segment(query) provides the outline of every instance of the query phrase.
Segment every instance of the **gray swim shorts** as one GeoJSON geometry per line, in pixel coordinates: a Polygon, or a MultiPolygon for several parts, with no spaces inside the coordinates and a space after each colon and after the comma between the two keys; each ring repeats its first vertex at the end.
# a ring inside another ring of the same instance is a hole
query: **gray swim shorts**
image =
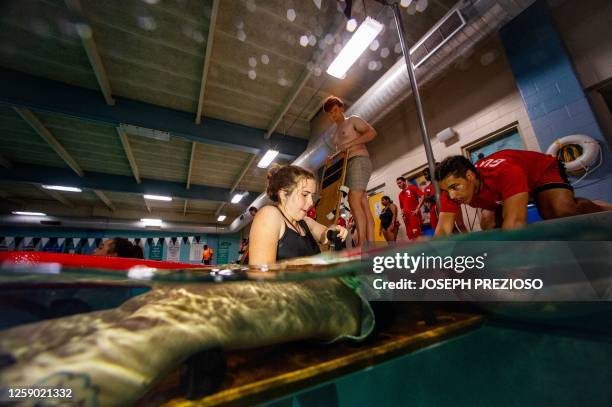
{"type": "Polygon", "coordinates": [[[349,159],[347,163],[347,169],[345,181],[345,185],[352,191],[366,191],[367,187],[372,171],[372,164],[368,156],[357,156],[349,159]]]}

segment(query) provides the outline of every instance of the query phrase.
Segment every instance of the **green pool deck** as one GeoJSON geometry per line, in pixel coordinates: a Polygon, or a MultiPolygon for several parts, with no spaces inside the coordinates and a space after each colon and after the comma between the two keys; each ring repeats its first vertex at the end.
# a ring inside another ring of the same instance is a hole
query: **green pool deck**
{"type": "Polygon", "coordinates": [[[527,329],[487,323],[482,327],[370,368],[355,372],[281,399],[263,404],[267,407],[354,406],[544,406],[612,406],[612,335],[583,335],[566,331],[540,330],[532,327],[527,329]]]}

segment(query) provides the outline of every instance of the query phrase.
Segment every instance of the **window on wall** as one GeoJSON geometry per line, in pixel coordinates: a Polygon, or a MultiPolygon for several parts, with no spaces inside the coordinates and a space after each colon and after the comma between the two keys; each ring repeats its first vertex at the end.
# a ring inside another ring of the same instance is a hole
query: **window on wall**
{"type": "Polygon", "coordinates": [[[403,174],[402,176],[406,178],[406,181],[415,185],[422,188],[428,183],[424,176],[423,172],[427,167],[427,165],[423,165],[414,170],[403,174]]]}
{"type": "Polygon", "coordinates": [[[527,149],[526,148],[515,123],[511,127],[505,128],[485,137],[470,145],[463,148],[465,152],[472,162],[475,162],[495,152],[506,149],[523,150],[527,149]]]}

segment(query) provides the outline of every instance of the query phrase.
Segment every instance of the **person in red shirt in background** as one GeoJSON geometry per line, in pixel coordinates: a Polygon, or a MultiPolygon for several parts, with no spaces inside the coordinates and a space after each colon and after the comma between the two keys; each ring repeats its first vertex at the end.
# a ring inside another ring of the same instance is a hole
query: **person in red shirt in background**
{"type": "Polygon", "coordinates": [[[409,239],[413,240],[417,238],[421,235],[421,225],[422,223],[420,213],[418,209],[419,203],[419,197],[423,195],[423,192],[416,186],[410,183],[407,183],[405,177],[398,177],[396,180],[397,185],[401,190],[399,194],[398,199],[406,228],[406,232],[409,239]]]}
{"type": "Polygon", "coordinates": [[[436,167],[435,177],[442,191],[439,221],[434,236],[446,236],[452,232],[459,204],[466,204],[475,208],[481,208],[481,229],[500,227],[505,230],[520,228],[526,224],[527,214],[527,207],[530,197],[534,199],[540,215],[544,220],[602,211],[612,209],[611,205],[602,201],[593,202],[587,199],[575,197],[572,186],[566,176],[564,166],[553,156],[531,151],[513,150],[501,150],[472,164],[468,159],[462,156],[452,156],[447,158],[436,167]]]}
{"type": "Polygon", "coordinates": [[[417,211],[420,211],[420,209],[424,204],[428,207],[429,211],[430,221],[431,228],[435,231],[438,222],[437,205],[435,197],[435,188],[431,180],[429,169],[424,169],[423,174],[424,178],[429,182],[423,189],[423,195],[422,195],[417,208],[417,211]]]}
{"type": "Polygon", "coordinates": [[[312,219],[316,219],[316,214],[315,205],[313,205],[308,211],[306,215],[312,219]]]}

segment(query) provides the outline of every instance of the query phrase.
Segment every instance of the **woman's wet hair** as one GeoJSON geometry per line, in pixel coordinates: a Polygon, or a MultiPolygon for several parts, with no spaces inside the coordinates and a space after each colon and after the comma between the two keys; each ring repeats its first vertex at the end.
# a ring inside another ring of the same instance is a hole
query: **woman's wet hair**
{"type": "Polygon", "coordinates": [[[139,245],[131,243],[128,239],[120,237],[116,237],[112,239],[113,243],[112,247],[114,253],[116,253],[118,257],[129,258],[136,258],[143,259],[144,257],[143,250],[139,245]]]}
{"type": "Polygon", "coordinates": [[[289,194],[295,189],[301,180],[316,179],[315,175],[311,172],[298,166],[290,165],[283,166],[277,165],[269,169],[267,176],[268,183],[266,191],[267,196],[274,202],[280,202],[279,193],[282,189],[289,194]]]}

